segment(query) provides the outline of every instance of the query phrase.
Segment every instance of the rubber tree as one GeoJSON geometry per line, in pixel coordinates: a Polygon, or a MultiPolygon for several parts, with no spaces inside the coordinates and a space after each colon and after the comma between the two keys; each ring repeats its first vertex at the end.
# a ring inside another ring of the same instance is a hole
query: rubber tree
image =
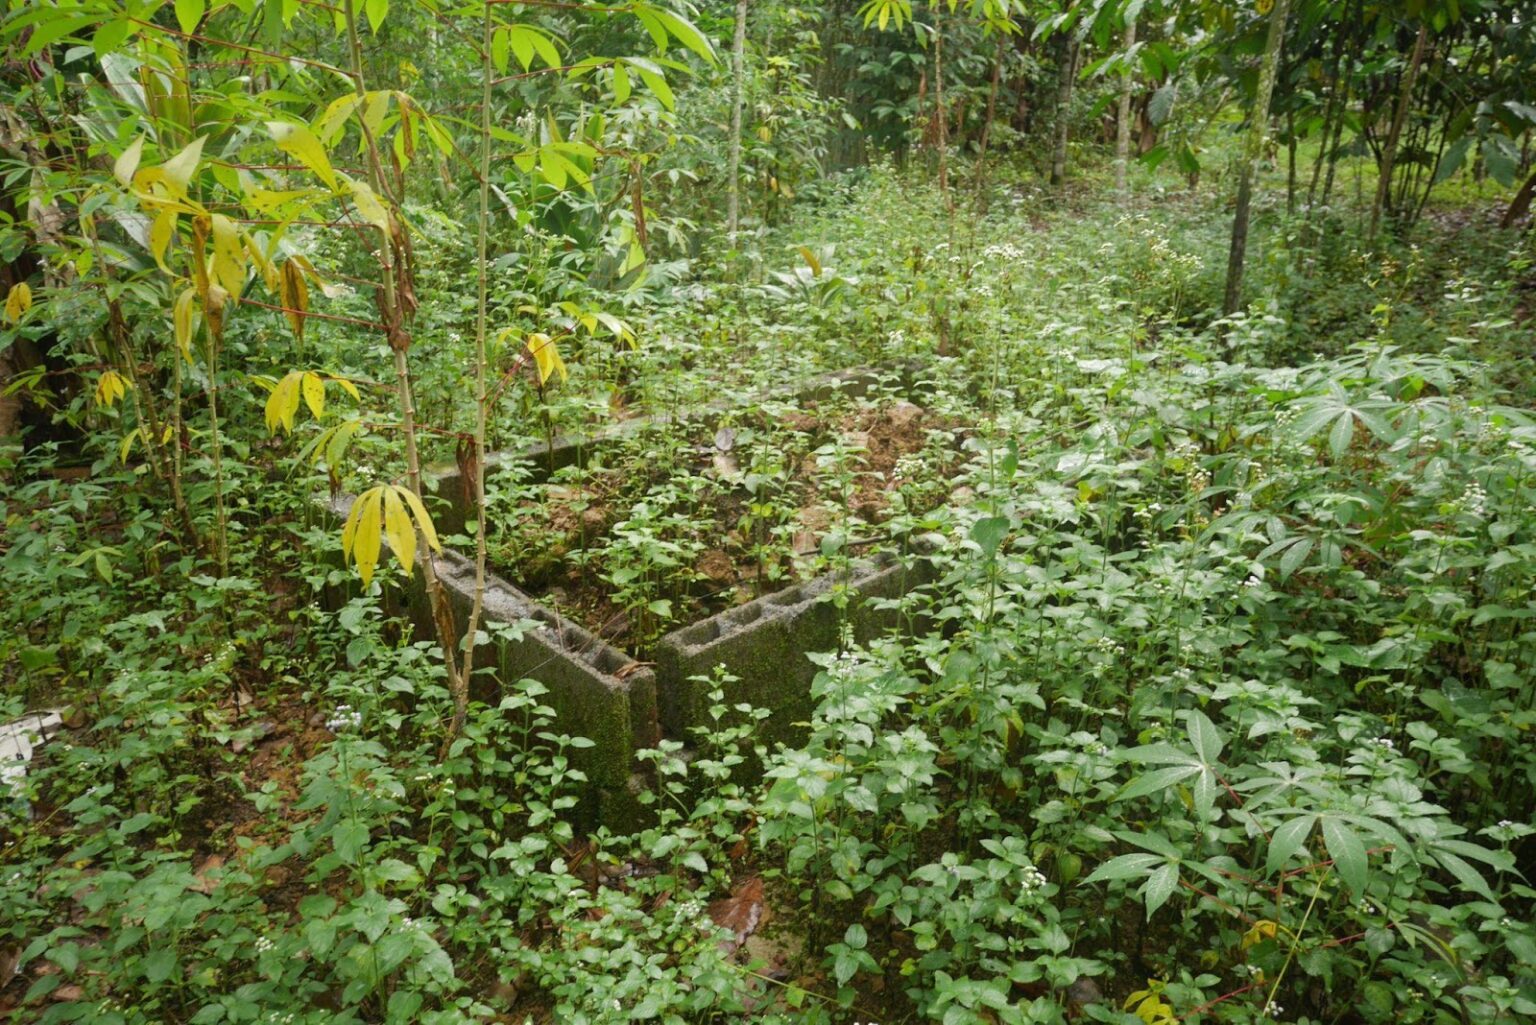
{"type": "Polygon", "coordinates": [[[1239,179],[1229,253],[1228,267],[1223,307],[1226,316],[1235,313],[1241,306],[1243,278],[1248,238],[1253,185],[1268,133],[1270,104],[1281,60],[1290,0],[1272,0],[1258,83],[1249,119],[1249,124],[1239,171],[1239,179]]]}

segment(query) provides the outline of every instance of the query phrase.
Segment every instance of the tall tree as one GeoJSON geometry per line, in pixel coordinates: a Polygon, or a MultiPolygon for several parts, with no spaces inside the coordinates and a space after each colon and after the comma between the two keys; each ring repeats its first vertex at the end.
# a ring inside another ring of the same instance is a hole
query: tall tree
{"type": "MultiPolygon", "coordinates": [[[[1115,168],[1116,190],[1123,196],[1126,191],[1131,131],[1132,103],[1134,84],[1134,70],[1128,59],[1122,77],[1117,116],[1116,157],[1115,168]]],[[[1123,32],[1123,48],[1128,56],[1136,43],[1137,28],[1135,16],[1127,17],[1123,32]]]]}
{"type": "Polygon", "coordinates": [[[742,121],[744,97],[745,53],[746,28],[749,0],[736,0],[732,58],[732,106],[730,132],[728,203],[728,231],[731,244],[735,245],[740,226],[740,170],[742,147],[742,121]]]}
{"type": "Polygon", "coordinates": [[[1061,185],[1065,181],[1067,151],[1070,134],[1070,110],[1078,53],[1078,44],[1074,35],[1068,34],[1062,37],[1062,50],[1058,72],[1056,118],[1050,179],[1051,185],[1061,185]]]}
{"type": "Polygon", "coordinates": [[[1231,240],[1223,309],[1226,316],[1235,313],[1241,305],[1243,276],[1248,236],[1253,182],[1268,133],[1269,109],[1280,62],[1290,0],[1273,0],[1258,84],[1250,117],[1249,129],[1242,159],[1231,240]]]}

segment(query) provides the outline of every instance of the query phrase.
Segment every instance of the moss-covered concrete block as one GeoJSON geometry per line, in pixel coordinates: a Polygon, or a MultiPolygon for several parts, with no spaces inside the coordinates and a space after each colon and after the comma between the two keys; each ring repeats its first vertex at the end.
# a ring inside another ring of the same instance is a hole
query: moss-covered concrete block
{"type": "Polygon", "coordinates": [[[833,572],[770,594],[666,635],[657,645],[656,694],[664,734],[683,739],[690,727],[705,724],[708,695],[714,684],[693,677],[712,677],[718,666],[737,679],[726,688],[727,703],[747,702],[772,712],[764,723],[765,739],[792,742],[802,737],[814,706],[810,689],[818,668],[806,655],[837,650],[841,625],[845,617],[857,641],[865,642],[882,632],[902,625],[899,612],[877,607],[877,599],[895,599],[932,578],[926,560],[885,557],[856,561],[845,571],[833,572]],[[848,598],[845,613],[834,599],[840,591],[848,598]]]}

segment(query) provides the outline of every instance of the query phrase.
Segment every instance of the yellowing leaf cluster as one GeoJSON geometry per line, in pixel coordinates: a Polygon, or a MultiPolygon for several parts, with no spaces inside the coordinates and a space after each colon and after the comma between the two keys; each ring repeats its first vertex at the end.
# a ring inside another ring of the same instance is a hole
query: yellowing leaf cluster
{"type": "Polygon", "coordinates": [[[5,304],[5,315],[8,322],[13,323],[18,323],[23,315],[32,307],[32,297],[30,288],[26,282],[19,282],[9,289],[5,304]]]}
{"type": "Polygon", "coordinates": [[[100,375],[94,394],[94,401],[99,408],[110,408],[119,400],[124,397],[131,384],[115,370],[106,370],[100,375]]]}
{"type": "Polygon", "coordinates": [[[385,539],[408,576],[412,574],[416,555],[418,529],[432,550],[441,552],[441,546],[430,518],[419,497],[408,488],[398,485],[380,485],[359,495],[353,504],[344,527],[342,540],[344,558],[355,565],[365,586],[369,585],[380,560],[385,539]]]}
{"type": "Polygon", "coordinates": [[[287,374],[273,386],[265,406],[265,418],[269,431],[275,433],[279,427],[291,433],[301,401],[308,407],[315,418],[319,420],[323,416],[325,405],[325,384],[335,382],[355,400],[360,401],[360,394],[351,380],[311,371],[294,370],[287,374]]]}

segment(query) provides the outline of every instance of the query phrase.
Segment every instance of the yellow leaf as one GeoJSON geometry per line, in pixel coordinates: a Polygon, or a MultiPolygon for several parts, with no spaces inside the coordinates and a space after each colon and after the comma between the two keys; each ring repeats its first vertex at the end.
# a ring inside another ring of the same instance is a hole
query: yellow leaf
{"type": "Polygon", "coordinates": [[[270,261],[255,237],[247,233],[243,236],[244,242],[244,247],[250,263],[254,264],[258,273],[267,289],[274,294],[278,293],[281,284],[277,267],[270,261]]]}
{"type": "Polygon", "coordinates": [[[1277,934],[1277,923],[1271,920],[1264,919],[1257,922],[1242,936],[1241,947],[1245,950],[1267,939],[1274,939],[1277,934]]]}
{"type": "Polygon", "coordinates": [[[435,551],[441,551],[442,549],[432,521],[420,499],[415,493],[408,488],[399,488],[400,493],[410,507],[418,527],[430,546],[435,551]]]}
{"type": "Polygon", "coordinates": [[[338,191],[338,182],[323,145],[306,126],[284,122],[268,122],[267,127],[279,149],[293,156],[316,173],[332,191],[338,191]]]}
{"type": "Polygon", "coordinates": [[[334,377],[330,378],[337,383],[356,401],[361,401],[361,397],[357,388],[353,382],[345,378],[334,377]]]}
{"type": "Polygon", "coordinates": [[[552,374],[558,372],[563,383],[569,376],[554,340],[549,335],[542,333],[535,333],[528,336],[527,343],[528,350],[535,360],[541,386],[546,383],[552,374]]]}
{"type": "Polygon", "coordinates": [[[96,405],[101,408],[110,408],[120,399],[124,397],[129,386],[127,381],[114,370],[107,370],[102,373],[98,381],[94,396],[96,405]]]}
{"type": "Polygon", "coordinates": [[[144,429],[141,427],[127,433],[120,444],[119,452],[120,462],[125,465],[135,439],[144,429]]]}
{"type": "Polygon", "coordinates": [[[301,384],[303,399],[317,420],[322,417],[324,408],[324,380],[318,374],[307,372],[302,375],[301,384]]]}
{"type": "Polygon", "coordinates": [[[823,266],[815,253],[808,247],[803,245],[798,247],[798,252],[812,271],[813,275],[817,277],[821,276],[823,272],[823,266]]]}
{"type": "Polygon", "coordinates": [[[229,218],[215,213],[211,218],[214,252],[212,264],[213,279],[228,293],[230,299],[238,299],[245,280],[247,265],[245,249],[238,228],[229,218]]]}
{"type": "Polygon", "coordinates": [[[344,558],[355,564],[365,587],[369,585],[379,561],[382,543],[382,506],[386,486],[380,486],[358,495],[343,531],[344,558]]]}
{"type": "Polygon", "coordinates": [[[190,362],[193,358],[191,349],[195,324],[195,309],[196,289],[189,287],[178,296],[173,311],[173,317],[175,340],[184,358],[190,362]]]}
{"type": "Polygon", "coordinates": [[[348,179],[348,185],[352,193],[353,201],[363,219],[387,234],[390,228],[389,214],[386,208],[370,186],[366,183],[348,179]]]}
{"type": "Polygon", "coordinates": [[[362,121],[368,132],[375,137],[379,136],[383,121],[388,109],[391,92],[387,90],[377,90],[367,94],[367,102],[362,113],[362,121]]]}
{"type": "Polygon", "coordinates": [[[383,501],[385,531],[390,546],[408,577],[412,575],[417,545],[415,530],[400,494],[407,490],[395,485],[384,492],[383,501]]]}
{"type": "Polygon", "coordinates": [[[289,259],[282,264],[281,279],[281,300],[285,310],[285,314],[297,340],[302,343],[305,323],[304,313],[309,309],[309,291],[302,268],[294,259],[289,259]]]}
{"type": "Polygon", "coordinates": [[[126,187],[131,186],[133,178],[141,159],[145,137],[141,135],[120,155],[114,163],[113,174],[121,184],[126,187]]]}
{"type": "Polygon", "coordinates": [[[280,425],[287,433],[292,431],[300,400],[300,383],[303,373],[299,371],[292,371],[279,381],[269,396],[265,406],[265,419],[270,433],[274,433],[280,425]]]}
{"type": "Polygon", "coordinates": [[[8,292],[5,304],[5,311],[6,319],[12,323],[17,323],[21,318],[32,306],[32,295],[29,285],[25,282],[17,282],[8,292]]]}
{"type": "Polygon", "coordinates": [[[152,224],[149,235],[149,243],[150,251],[160,268],[167,273],[172,273],[165,260],[166,252],[173,238],[177,226],[178,214],[174,208],[166,207],[160,210],[152,224]]]}
{"type": "Polygon", "coordinates": [[[172,195],[178,198],[185,196],[189,184],[199,164],[205,137],[199,137],[157,169],[161,172],[160,180],[171,186],[172,195]]]}
{"type": "Polygon", "coordinates": [[[332,102],[321,116],[314,124],[314,134],[323,145],[333,145],[343,129],[346,121],[362,100],[356,93],[349,93],[332,102]]]}

